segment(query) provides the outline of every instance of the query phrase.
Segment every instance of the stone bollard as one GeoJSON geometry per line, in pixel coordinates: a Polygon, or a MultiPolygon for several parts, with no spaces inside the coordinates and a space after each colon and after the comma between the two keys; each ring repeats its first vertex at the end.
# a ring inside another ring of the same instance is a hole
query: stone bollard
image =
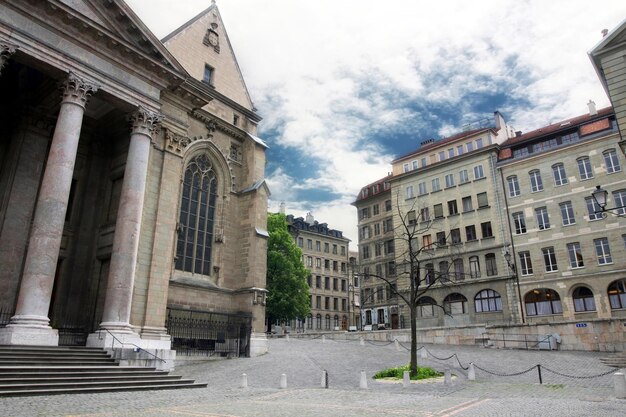
{"type": "Polygon", "coordinates": [[[322,335],[322,343],[325,343],[326,339],[325,335],[322,335]]]}
{"type": "Polygon", "coordinates": [[[366,374],[364,370],[361,371],[360,380],[360,388],[363,389],[367,389],[368,387],[367,381],[366,374]]]}
{"type": "Polygon", "coordinates": [[[421,358],[423,359],[427,359],[428,358],[428,354],[425,348],[422,348],[420,354],[421,354],[421,358]]]}
{"type": "Polygon", "coordinates": [[[321,387],[324,388],[328,388],[327,381],[327,371],[325,370],[322,371],[321,382],[321,387]]]}
{"type": "Polygon", "coordinates": [[[362,337],[360,337],[360,345],[363,346],[365,345],[364,340],[364,338],[362,337]]]}
{"type": "Polygon", "coordinates": [[[404,388],[408,388],[410,385],[410,372],[408,371],[404,371],[403,374],[403,386],[404,388]]]}
{"type": "Polygon", "coordinates": [[[451,385],[451,372],[450,368],[445,368],[444,373],[444,385],[451,385]]]}
{"type": "Polygon", "coordinates": [[[290,338],[289,334],[286,334],[285,337],[286,341],[289,342],[290,338]]]}
{"type": "Polygon", "coordinates": [[[246,388],[248,387],[248,383],[247,374],[243,373],[242,375],[241,382],[241,388],[246,388]]]}
{"type": "Polygon", "coordinates": [[[281,374],[280,384],[280,388],[283,389],[287,388],[287,377],[285,373],[281,374]]]}
{"type": "Polygon", "coordinates": [[[473,381],[476,379],[475,374],[475,369],[473,363],[471,363],[469,364],[468,375],[468,380],[473,381]]]}
{"type": "Polygon", "coordinates": [[[396,351],[400,351],[400,345],[397,339],[395,339],[394,342],[396,350],[396,351]]]}
{"type": "Polygon", "coordinates": [[[613,374],[614,386],[615,397],[619,399],[626,399],[626,378],[623,372],[617,372],[613,374]]]}

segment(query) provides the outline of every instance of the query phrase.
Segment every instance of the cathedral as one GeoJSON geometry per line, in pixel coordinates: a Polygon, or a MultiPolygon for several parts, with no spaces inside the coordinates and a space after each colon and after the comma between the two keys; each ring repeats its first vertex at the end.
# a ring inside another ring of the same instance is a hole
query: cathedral
{"type": "Polygon", "coordinates": [[[0,2],[0,116],[3,128],[0,137],[0,345],[81,345],[145,351],[157,356],[172,358],[179,352],[216,352],[224,355],[255,356],[267,351],[265,334],[266,218],[269,191],[264,180],[266,143],[256,135],[260,120],[249,94],[215,1],[209,7],[160,41],[122,0],[11,0],[0,2]]]}

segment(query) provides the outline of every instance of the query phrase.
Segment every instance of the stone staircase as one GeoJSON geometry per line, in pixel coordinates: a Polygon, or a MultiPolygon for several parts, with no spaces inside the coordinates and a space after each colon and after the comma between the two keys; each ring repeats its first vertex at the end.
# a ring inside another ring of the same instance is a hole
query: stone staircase
{"type": "Polygon", "coordinates": [[[175,375],[171,375],[166,371],[159,371],[154,368],[127,366],[121,366],[104,350],[96,348],[74,347],[5,346],[0,346],[0,396],[18,396],[128,391],[165,389],[198,388],[206,387],[207,383],[200,383],[175,375]]]}
{"type": "Polygon", "coordinates": [[[616,353],[610,356],[599,359],[602,363],[608,366],[618,368],[622,368],[626,369],[626,351],[622,352],[616,353]]]}

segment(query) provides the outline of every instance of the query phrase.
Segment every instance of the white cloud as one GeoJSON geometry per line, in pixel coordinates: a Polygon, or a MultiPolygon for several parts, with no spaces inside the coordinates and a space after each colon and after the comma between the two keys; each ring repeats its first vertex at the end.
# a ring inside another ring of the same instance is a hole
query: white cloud
{"type": "MultiPolygon", "coordinates": [[[[386,175],[394,155],[369,139],[372,133],[380,134],[391,131],[416,133],[434,118],[429,113],[417,114],[408,104],[420,103],[421,108],[436,106],[458,114],[464,123],[489,116],[499,109],[517,130],[532,130],[552,121],[586,113],[586,102],[592,98],[600,108],[609,104],[586,54],[600,39],[602,28],[614,28],[626,14],[626,3],[621,0],[606,0],[600,4],[586,0],[528,1],[506,0],[417,2],[413,0],[397,0],[385,3],[371,0],[319,0],[314,2],[286,0],[218,0],[218,4],[250,93],[264,119],[260,130],[277,130],[281,145],[318,162],[317,176],[304,180],[280,168],[267,175],[274,202],[284,201],[303,215],[309,211],[356,242],[356,211],[349,204],[362,186],[386,175]],[[504,84],[511,90],[500,92],[530,106],[509,103],[506,108],[491,109],[484,115],[475,108],[480,96],[469,98],[467,93],[487,93],[504,84]],[[321,188],[341,195],[338,200],[318,208],[305,201],[297,201],[296,190],[321,188]]],[[[162,37],[207,7],[207,0],[127,0],[157,36],[162,37]]],[[[438,118],[438,135],[448,136],[459,131],[460,127],[438,118]]],[[[415,147],[424,139],[415,134],[415,147]]]]}

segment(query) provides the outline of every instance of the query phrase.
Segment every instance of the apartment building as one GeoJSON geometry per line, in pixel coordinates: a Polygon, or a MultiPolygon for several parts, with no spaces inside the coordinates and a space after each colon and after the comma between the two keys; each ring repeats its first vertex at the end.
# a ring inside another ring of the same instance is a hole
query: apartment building
{"type": "Polygon", "coordinates": [[[330,228],[327,223],[318,223],[310,213],[304,218],[287,215],[287,220],[289,231],[294,237],[296,244],[303,252],[303,260],[305,267],[311,271],[308,283],[310,289],[311,313],[305,320],[295,320],[292,324],[292,329],[299,331],[306,330],[348,330],[350,313],[353,309],[349,293],[350,288],[349,255],[348,248],[350,240],[344,237],[341,231],[330,228]]]}
{"type": "Polygon", "coordinates": [[[569,320],[587,320],[597,318],[626,317],[626,259],[624,255],[626,240],[626,182],[624,153],[619,145],[621,140],[613,108],[607,108],[596,111],[594,103],[590,101],[588,114],[555,123],[510,139],[503,143],[499,155],[498,170],[505,185],[506,210],[511,230],[515,267],[518,276],[525,320],[530,323],[569,320]],[[592,195],[598,188],[607,192],[607,205],[603,209],[592,195]]]}
{"type": "Polygon", "coordinates": [[[392,199],[390,179],[390,175],[362,188],[354,204],[358,212],[359,254],[359,263],[361,274],[361,300],[362,308],[360,314],[361,321],[363,328],[372,329],[395,329],[405,327],[401,317],[398,297],[394,290],[397,286],[395,247],[396,241],[393,222],[394,206],[392,199]]]}
{"type": "MultiPolygon", "coordinates": [[[[496,171],[498,146],[513,134],[500,113],[495,112],[495,125],[467,130],[438,141],[424,141],[418,150],[392,161],[393,177],[389,179],[391,199],[397,207],[394,211],[394,224],[420,229],[412,246],[420,252],[421,275],[425,279],[419,284],[426,287],[432,280],[437,281],[418,302],[418,327],[463,325],[475,323],[506,323],[516,321],[519,314],[515,278],[506,256],[510,244],[506,219],[502,214],[504,208],[500,180],[496,171]]],[[[406,265],[408,257],[408,243],[406,238],[396,239],[396,263],[400,269],[406,265]]],[[[398,288],[409,288],[408,274],[399,275],[398,288]]]]}

